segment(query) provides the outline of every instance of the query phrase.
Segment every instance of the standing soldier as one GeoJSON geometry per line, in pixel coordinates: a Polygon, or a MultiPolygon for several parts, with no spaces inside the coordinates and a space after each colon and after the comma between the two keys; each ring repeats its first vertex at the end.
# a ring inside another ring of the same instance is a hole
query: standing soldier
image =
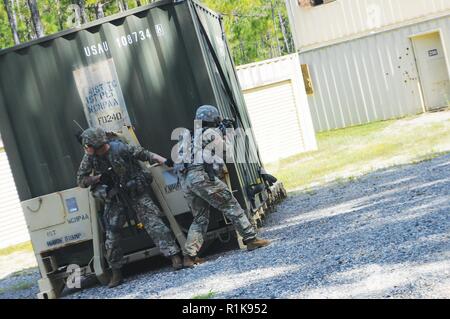
{"type": "MultiPolygon", "coordinates": [[[[256,230],[249,221],[244,211],[225,183],[213,175],[210,164],[205,164],[209,162],[205,157],[205,147],[215,140],[206,138],[206,131],[202,131],[200,135],[195,134],[190,144],[189,163],[184,163],[176,164],[176,169],[179,173],[185,195],[194,217],[193,223],[190,227],[184,251],[184,255],[183,266],[191,268],[197,263],[201,262],[197,255],[203,244],[209,221],[210,206],[211,206],[223,213],[233,224],[242,239],[248,250],[252,250],[269,245],[269,241],[256,238],[256,230]],[[199,137],[202,141],[196,141],[199,137]]],[[[202,121],[202,128],[216,128],[220,121],[220,114],[215,106],[205,105],[198,108],[196,115],[196,121],[202,121]]],[[[181,149],[180,155],[184,158],[183,152],[188,150],[181,149]]],[[[222,167],[223,161],[217,166],[222,167]]],[[[216,139],[215,142],[221,142],[216,139]]]]}
{"type": "Polygon", "coordinates": [[[109,140],[104,130],[97,128],[89,128],[82,133],[81,137],[85,153],[77,174],[77,182],[80,187],[85,188],[90,187],[95,197],[99,197],[105,200],[105,206],[102,219],[106,229],[106,236],[105,245],[107,253],[106,258],[112,270],[112,277],[108,287],[112,288],[122,283],[122,276],[121,269],[124,263],[122,249],[120,245],[121,231],[126,221],[126,209],[133,209],[138,219],[157,246],[165,256],[171,258],[174,269],[178,270],[182,268],[182,261],[179,255],[180,250],[170,230],[159,216],[160,211],[150,197],[148,191],[151,181],[151,177],[141,167],[137,161],[147,161],[151,163],[165,164],[169,162],[165,158],[146,150],[141,147],[131,146],[118,140],[109,140]],[[117,194],[116,184],[106,177],[111,175],[115,175],[131,203],[124,203],[117,194]]]}

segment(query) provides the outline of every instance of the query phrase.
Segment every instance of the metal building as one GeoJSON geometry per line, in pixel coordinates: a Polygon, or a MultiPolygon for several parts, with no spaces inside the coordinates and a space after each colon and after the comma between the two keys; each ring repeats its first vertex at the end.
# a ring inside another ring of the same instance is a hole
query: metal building
{"type": "Polygon", "coordinates": [[[2,226],[2,230],[0,233],[0,249],[13,245],[31,240],[30,239],[28,232],[17,192],[12,174],[10,168],[6,153],[3,149],[3,144],[0,136],[0,223],[2,226]]]}
{"type": "Polygon", "coordinates": [[[241,66],[237,68],[238,77],[241,85],[249,114],[258,144],[261,157],[263,162],[270,163],[299,153],[316,150],[317,144],[299,61],[297,54],[287,56],[241,66]]]}
{"type": "Polygon", "coordinates": [[[450,74],[449,70],[450,34],[450,0],[417,0],[413,1],[401,0],[396,1],[384,0],[338,0],[314,6],[305,6],[296,0],[288,0],[287,4],[296,45],[301,63],[308,66],[310,73],[305,75],[311,82],[311,91],[308,98],[316,131],[323,131],[430,111],[448,106],[450,98],[450,74]]]}

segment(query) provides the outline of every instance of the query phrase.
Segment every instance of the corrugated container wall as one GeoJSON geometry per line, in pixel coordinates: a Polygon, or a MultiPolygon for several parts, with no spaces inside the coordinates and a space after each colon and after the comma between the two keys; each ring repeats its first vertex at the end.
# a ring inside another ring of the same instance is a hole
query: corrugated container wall
{"type": "MultiPolygon", "coordinates": [[[[315,94],[309,96],[309,102],[316,131],[322,131],[414,114],[420,113],[425,111],[419,77],[410,36],[440,30],[445,52],[450,53],[450,16],[380,33],[354,40],[306,52],[300,54],[301,63],[309,64],[315,94]]],[[[447,53],[447,66],[450,64],[447,53]]]]}
{"type": "Polygon", "coordinates": [[[305,50],[364,35],[373,31],[377,31],[406,23],[415,23],[421,20],[441,16],[450,11],[450,0],[338,0],[314,7],[305,8],[298,5],[298,0],[286,0],[297,50],[305,50]]]}
{"type": "Polygon", "coordinates": [[[6,154],[6,152],[0,150],[0,225],[2,225],[2,231],[0,231],[0,249],[6,247],[24,242],[31,240],[30,239],[23,215],[22,210],[17,192],[6,154]]]}

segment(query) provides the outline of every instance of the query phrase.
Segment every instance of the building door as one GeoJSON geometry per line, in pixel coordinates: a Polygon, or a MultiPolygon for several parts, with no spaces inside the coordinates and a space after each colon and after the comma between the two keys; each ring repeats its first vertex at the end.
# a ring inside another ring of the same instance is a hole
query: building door
{"type": "Polygon", "coordinates": [[[423,92],[425,106],[427,110],[431,110],[441,108],[449,105],[450,101],[450,82],[445,53],[443,47],[440,32],[434,32],[428,34],[417,36],[412,38],[413,45],[419,72],[421,84],[423,92]]]}

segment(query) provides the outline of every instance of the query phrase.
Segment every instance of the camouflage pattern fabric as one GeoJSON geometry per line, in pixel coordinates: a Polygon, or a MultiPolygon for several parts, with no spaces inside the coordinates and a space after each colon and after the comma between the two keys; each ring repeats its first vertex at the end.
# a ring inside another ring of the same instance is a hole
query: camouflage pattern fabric
{"type": "Polygon", "coordinates": [[[244,211],[238,202],[232,194],[225,183],[216,178],[215,181],[210,181],[207,174],[202,167],[190,169],[181,181],[185,195],[194,217],[194,221],[190,227],[184,253],[192,257],[196,256],[203,244],[204,240],[204,235],[206,234],[209,222],[210,206],[214,207],[225,215],[233,224],[237,231],[243,238],[244,242],[256,238],[256,231],[249,221],[244,211]]]}
{"type": "Polygon", "coordinates": [[[105,156],[92,156],[85,154],[80,165],[77,175],[77,184],[84,189],[90,186],[87,181],[92,172],[96,175],[103,174],[107,175],[111,166],[115,174],[119,176],[120,181],[123,185],[127,185],[131,181],[143,180],[149,177],[142,169],[138,162],[139,161],[148,161],[152,164],[156,162],[154,159],[154,154],[141,147],[129,145],[117,140],[109,141],[110,149],[105,156]]]}
{"type": "Polygon", "coordinates": [[[95,147],[96,148],[101,146],[107,143],[108,142],[106,133],[103,129],[99,128],[90,128],[86,130],[81,134],[81,137],[83,145],[90,145],[95,147]]]}
{"type": "MultiPolygon", "coordinates": [[[[139,221],[143,224],[145,229],[150,236],[152,240],[164,256],[169,257],[178,254],[180,251],[170,230],[164,223],[160,217],[160,210],[153,202],[148,194],[143,194],[137,198],[132,198],[133,208],[137,215],[139,221]]],[[[109,265],[114,269],[119,269],[124,265],[123,251],[120,245],[121,231],[126,222],[125,207],[122,203],[116,200],[106,203],[103,218],[103,223],[106,229],[106,239],[105,241],[106,255],[109,265]]]]}
{"type": "MultiPolygon", "coordinates": [[[[117,140],[109,141],[110,149],[104,156],[92,156],[85,154],[81,163],[77,175],[77,182],[80,187],[85,188],[90,187],[89,178],[91,174],[107,176],[111,168],[119,179],[121,185],[125,185],[125,190],[130,198],[138,218],[154,242],[165,256],[171,256],[176,254],[180,251],[170,230],[163,222],[159,216],[161,211],[153,202],[147,193],[152,178],[143,171],[138,161],[148,161],[155,164],[154,154],[140,147],[132,146],[117,140]]],[[[93,195],[105,202],[105,208],[103,220],[106,231],[106,238],[107,258],[112,268],[121,268],[123,261],[123,253],[119,245],[120,237],[120,232],[126,220],[125,204],[118,201],[117,197],[109,198],[107,193],[113,185],[98,184],[91,188],[93,195]]]]}

